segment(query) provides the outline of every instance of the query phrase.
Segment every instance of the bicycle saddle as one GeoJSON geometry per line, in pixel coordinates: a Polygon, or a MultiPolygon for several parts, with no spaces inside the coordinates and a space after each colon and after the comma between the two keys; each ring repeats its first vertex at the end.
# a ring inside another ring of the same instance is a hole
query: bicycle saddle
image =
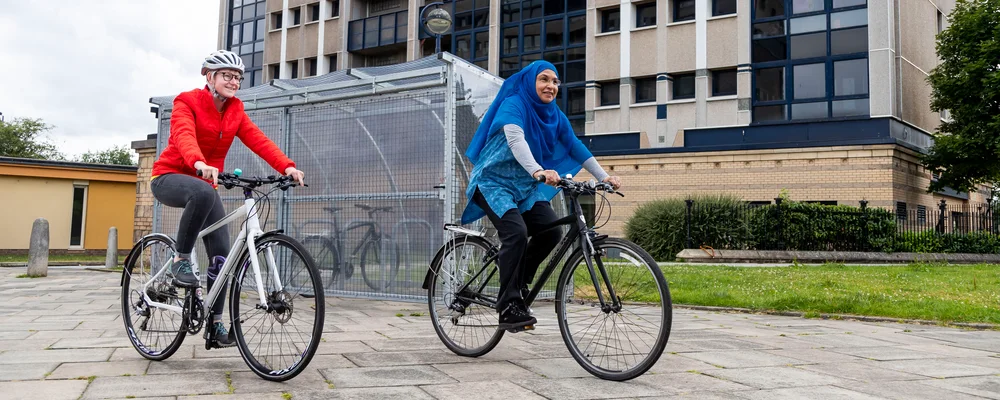
{"type": "Polygon", "coordinates": [[[372,207],[365,204],[355,204],[356,207],[361,209],[365,211],[387,211],[385,212],[391,211],[392,207],[372,207]]]}
{"type": "Polygon", "coordinates": [[[336,213],[342,210],[342,208],[336,207],[324,207],[323,210],[324,210],[331,213],[336,213]]]}

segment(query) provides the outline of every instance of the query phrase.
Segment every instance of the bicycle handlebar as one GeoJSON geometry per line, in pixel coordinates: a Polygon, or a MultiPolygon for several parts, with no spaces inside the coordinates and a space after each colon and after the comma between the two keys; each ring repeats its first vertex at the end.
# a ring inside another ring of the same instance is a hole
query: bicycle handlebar
{"type": "MultiPolygon", "coordinates": [[[[286,175],[280,176],[271,175],[266,177],[256,177],[245,178],[241,176],[241,172],[238,168],[235,173],[220,173],[218,177],[218,183],[228,189],[235,187],[242,187],[251,189],[270,184],[277,184],[278,189],[283,190],[300,185],[291,177],[286,175]]],[[[200,178],[202,175],[202,171],[198,169],[197,174],[200,178]]],[[[302,185],[307,187],[309,185],[302,185]]]]}
{"type": "MultiPolygon", "coordinates": [[[[557,186],[563,189],[579,193],[602,191],[609,193],[618,194],[619,196],[624,197],[622,193],[617,191],[610,183],[602,182],[597,182],[593,179],[588,181],[573,181],[569,175],[565,178],[561,178],[557,186]]],[[[545,176],[540,176],[535,178],[539,182],[545,182],[545,176]]]]}

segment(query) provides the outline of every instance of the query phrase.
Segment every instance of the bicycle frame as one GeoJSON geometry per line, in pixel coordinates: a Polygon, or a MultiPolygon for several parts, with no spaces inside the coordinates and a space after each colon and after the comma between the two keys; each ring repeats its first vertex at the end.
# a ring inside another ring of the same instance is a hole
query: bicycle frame
{"type": "MultiPolygon", "coordinates": [[[[529,292],[524,300],[526,305],[530,306],[552,274],[557,269],[559,261],[573,248],[573,241],[577,239],[579,247],[588,254],[594,255],[594,249],[590,234],[595,232],[587,227],[583,212],[575,193],[567,193],[572,211],[568,216],[559,219],[547,225],[542,231],[546,231],[564,225],[571,225],[569,232],[558,242],[554,255],[543,270],[541,275],[529,292]]],[[[600,284],[592,257],[584,257],[602,309],[608,307],[603,293],[600,289],[600,284]]],[[[620,302],[609,280],[608,274],[603,264],[599,262],[597,266],[612,299],[613,308],[620,308],[620,302]]],[[[446,227],[446,229],[470,235],[469,230],[458,227],[446,227]]],[[[476,292],[481,293],[492,277],[488,275],[476,292]]],[[[462,293],[471,282],[476,279],[472,278],[463,286],[455,292],[462,293]]],[[[485,271],[485,267],[478,272],[477,276],[485,271]]],[[[494,304],[488,306],[495,307],[495,299],[493,299],[494,304]]],[[[495,254],[492,258],[499,258],[495,254]]],[[[473,299],[467,299],[479,303],[473,299]]],[[[497,271],[493,270],[491,275],[497,271]]]]}
{"type": "MultiPolygon", "coordinates": [[[[259,210],[255,210],[256,202],[252,195],[252,191],[244,190],[245,201],[243,206],[227,214],[224,218],[199,232],[196,241],[240,218],[246,218],[246,223],[242,225],[239,233],[218,275],[217,282],[224,283],[214,285],[203,304],[205,315],[210,315],[209,311],[215,303],[225,285],[224,280],[228,278],[234,269],[236,258],[243,250],[249,248],[251,252],[250,260],[257,283],[257,290],[260,297],[260,307],[267,307],[266,295],[261,278],[259,262],[256,256],[256,249],[255,240],[263,234],[258,217],[259,210]]],[[[149,306],[182,313],[182,307],[156,302],[148,297],[148,287],[169,269],[173,258],[171,257],[164,264],[143,287],[142,294],[145,301],[149,306]]],[[[265,253],[277,290],[283,290],[278,273],[272,250],[268,248],[265,253]]],[[[192,261],[197,271],[197,257],[193,250],[192,255],[192,261]]]]}

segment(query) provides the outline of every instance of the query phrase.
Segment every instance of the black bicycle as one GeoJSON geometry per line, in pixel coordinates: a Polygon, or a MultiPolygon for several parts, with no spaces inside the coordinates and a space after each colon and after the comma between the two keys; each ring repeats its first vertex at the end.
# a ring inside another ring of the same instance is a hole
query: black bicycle
{"type": "Polygon", "coordinates": [[[355,264],[359,267],[363,280],[369,288],[378,291],[387,290],[392,284],[399,269],[400,255],[398,244],[392,240],[391,235],[384,232],[378,220],[379,214],[392,212],[392,207],[373,207],[363,204],[354,204],[368,214],[368,220],[353,221],[343,230],[338,220],[338,215],[342,208],[332,207],[323,207],[324,211],[330,213],[332,221],[308,221],[299,228],[300,232],[309,224],[329,225],[328,231],[318,234],[306,235],[302,241],[304,246],[313,256],[327,289],[335,289],[335,282],[349,279],[353,276],[355,264]],[[345,258],[345,238],[349,232],[362,228],[367,228],[361,239],[354,247],[350,256],[345,258]]]}
{"type": "MultiPolygon", "coordinates": [[[[672,322],[672,305],[668,286],[657,264],[647,252],[632,242],[599,234],[587,225],[579,200],[580,195],[597,195],[601,200],[601,209],[608,201],[603,195],[616,192],[609,184],[562,179],[559,184],[569,201],[571,214],[554,222],[549,229],[569,224],[569,231],[557,246],[548,263],[524,300],[529,307],[543,290],[545,284],[561,260],[568,254],[556,286],[554,304],[561,334],[571,354],[586,371],[602,379],[620,381],[632,379],[644,373],[656,363],[667,344],[672,322]]],[[[496,303],[499,291],[498,246],[487,239],[483,233],[449,224],[444,228],[455,236],[436,253],[424,281],[431,318],[438,336],[449,349],[462,356],[476,357],[486,354],[498,344],[505,331],[500,329],[496,303]]]]}

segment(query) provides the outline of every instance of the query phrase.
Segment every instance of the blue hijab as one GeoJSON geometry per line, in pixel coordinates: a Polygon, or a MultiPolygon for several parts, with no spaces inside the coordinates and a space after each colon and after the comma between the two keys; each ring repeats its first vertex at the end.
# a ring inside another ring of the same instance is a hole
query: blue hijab
{"type": "MultiPolygon", "coordinates": [[[[490,133],[502,129],[504,125],[511,124],[520,126],[524,132],[524,137],[535,160],[542,168],[554,170],[561,176],[568,174],[576,174],[581,168],[581,164],[592,156],[589,150],[576,136],[568,119],[555,102],[545,103],[538,97],[536,89],[537,75],[545,70],[557,71],[554,65],[546,61],[541,60],[533,62],[506,80],[482,120],[465,154],[473,164],[478,164],[481,152],[485,146],[490,133]]],[[[538,182],[537,187],[549,200],[558,193],[558,189],[538,182]]],[[[483,215],[479,212],[473,212],[463,218],[463,224],[471,218],[477,219],[483,215]]]]}

